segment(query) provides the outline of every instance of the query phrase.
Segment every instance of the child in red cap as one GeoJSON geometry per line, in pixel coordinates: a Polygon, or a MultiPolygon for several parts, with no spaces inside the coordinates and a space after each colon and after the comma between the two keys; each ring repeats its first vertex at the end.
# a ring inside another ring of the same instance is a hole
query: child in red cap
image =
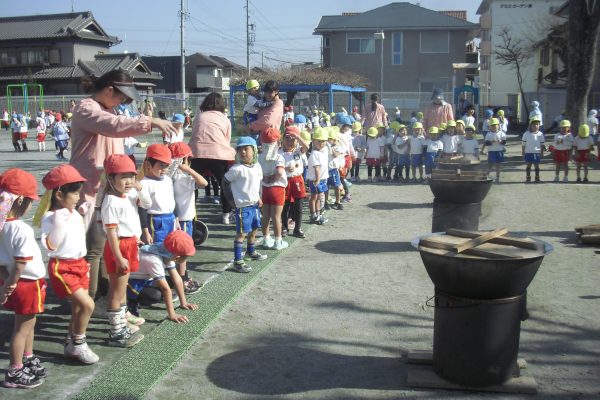
{"type": "Polygon", "coordinates": [[[121,347],[132,347],[143,339],[143,335],[136,331],[140,328],[127,325],[126,291],[129,273],[137,271],[139,266],[138,251],[138,245],[142,231],[138,211],[138,206],[148,208],[152,202],[147,190],[136,179],[136,168],[132,161],[126,154],[113,154],[104,160],[104,168],[107,180],[107,192],[102,202],[101,213],[102,222],[107,236],[107,240],[104,250],[104,259],[109,278],[109,287],[107,311],[110,326],[109,339],[109,345],[121,347]]]}
{"type": "MultiPolygon", "coordinates": [[[[204,177],[192,169],[190,165],[192,154],[191,148],[185,142],[175,142],[168,146],[173,160],[168,173],[173,182],[174,195],[175,199],[175,214],[178,220],[180,228],[191,237],[193,233],[193,221],[196,217],[195,196],[195,192],[196,188],[202,188],[206,187],[208,183],[204,177]]],[[[184,261],[178,264],[178,271],[184,281],[185,294],[192,294],[200,290],[201,285],[189,277],[187,273],[187,263],[184,261]]]]}
{"type": "Polygon", "coordinates": [[[295,222],[293,235],[303,239],[305,235],[301,228],[303,204],[306,192],[303,176],[304,167],[308,162],[305,153],[308,151],[309,145],[301,136],[298,128],[294,126],[288,126],[285,130],[283,145],[279,152],[283,156],[285,164],[284,163],[287,179],[287,185],[285,191],[285,202],[282,213],[282,223],[283,229],[282,234],[286,234],[288,230],[288,222],[290,219],[295,222]]]}
{"type": "Polygon", "coordinates": [[[70,301],[72,310],[70,323],[64,347],[64,357],[76,359],[85,364],[94,364],[100,359],[89,347],[86,341],[86,333],[89,320],[94,309],[94,300],[88,295],[89,283],[89,265],[84,257],[87,253],[84,222],[83,218],[76,209],[83,183],[86,181],[74,167],[67,163],[51,169],[41,181],[47,191],[43,198],[34,218],[34,223],[42,228],[41,239],[42,246],[48,251],[48,269],[50,282],[55,293],[59,298],[66,298],[70,301]]]}
{"type": "Polygon", "coordinates": [[[174,214],[175,208],[175,199],[173,183],[167,173],[172,161],[171,153],[169,149],[166,145],[158,144],[152,144],[147,148],[146,157],[143,164],[144,177],[141,181],[142,186],[147,190],[151,198],[150,204],[145,208],[147,214],[146,221],[143,221],[143,239],[146,244],[161,243],[169,232],[173,231],[178,223],[174,214]]]}
{"type": "Polygon", "coordinates": [[[187,316],[176,313],[173,304],[172,292],[165,278],[165,271],[169,274],[180,300],[180,308],[190,310],[196,310],[198,306],[187,301],[184,289],[184,283],[174,267],[175,263],[180,264],[184,263],[188,257],[193,256],[196,252],[192,238],[182,230],[177,230],[168,234],[163,243],[142,246],[140,250],[140,267],[138,271],[132,273],[129,280],[128,303],[131,310],[137,313],[138,297],[147,285],[152,284],[160,290],[166,306],[168,319],[177,323],[185,323],[189,321],[187,316]]]}
{"type": "Polygon", "coordinates": [[[0,302],[6,309],[14,312],[14,328],[9,348],[10,362],[3,385],[10,388],[33,388],[42,384],[47,374],[39,359],[33,355],[34,330],[36,322],[36,315],[43,312],[46,293],[46,283],[44,279],[46,272],[39,247],[36,243],[33,229],[19,219],[29,211],[34,200],[38,199],[36,178],[22,169],[12,168],[4,172],[0,177],[0,302]]]}

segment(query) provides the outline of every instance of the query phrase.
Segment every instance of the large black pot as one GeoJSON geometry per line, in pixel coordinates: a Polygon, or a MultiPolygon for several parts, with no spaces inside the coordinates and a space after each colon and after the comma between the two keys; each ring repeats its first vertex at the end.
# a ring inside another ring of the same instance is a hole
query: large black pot
{"type": "Polygon", "coordinates": [[[483,201],[490,189],[493,181],[492,179],[486,178],[488,179],[476,180],[461,180],[439,179],[429,179],[429,186],[435,198],[441,201],[453,203],[477,203],[483,201]]]}
{"type": "Polygon", "coordinates": [[[447,229],[452,228],[475,231],[479,229],[479,218],[481,214],[481,202],[471,203],[453,203],[441,201],[435,197],[433,203],[432,226],[432,232],[445,232],[447,229]]]}
{"type": "MultiPolygon", "coordinates": [[[[491,259],[465,256],[461,255],[445,255],[443,251],[419,247],[420,236],[412,241],[412,245],[419,250],[424,265],[436,288],[455,296],[477,299],[496,299],[521,295],[532,281],[545,255],[554,250],[551,244],[540,240],[532,239],[540,244],[539,255],[533,257],[513,258],[497,258],[491,259]]],[[[422,237],[436,236],[440,234],[423,235],[422,237]]]]}
{"type": "Polygon", "coordinates": [[[454,162],[446,162],[443,160],[439,160],[436,164],[436,169],[449,170],[453,170],[455,171],[459,169],[462,171],[488,171],[487,164],[483,164],[479,163],[469,164],[465,163],[465,164],[454,162]]]}

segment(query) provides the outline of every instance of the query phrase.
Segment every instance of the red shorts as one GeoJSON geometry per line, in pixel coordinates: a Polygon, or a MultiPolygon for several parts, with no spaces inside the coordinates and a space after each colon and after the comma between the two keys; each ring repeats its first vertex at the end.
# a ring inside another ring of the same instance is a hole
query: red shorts
{"type": "Polygon", "coordinates": [[[285,188],[281,186],[274,186],[270,187],[262,186],[262,200],[263,204],[267,205],[271,205],[280,206],[284,205],[285,199],[285,188]]]}
{"type": "Polygon", "coordinates": [[[84,258],[78,259],[68,259],[50,258],[48,265],[48,271],[51,285],[55,294],[60,298],[65,298],[80,289],[89,290],[89,264],[84,258]]]}
{"type": "Polygon", "coordinates": [[[367,166],[380,166],[381,160],[378,158],[367,158],[366,161],[367,166]]]}
{"type": "Polygon", "coordinates": [[[13,132],[12,135],[13,142],[14,141],[20,140],[20,132],[13,132]]]}
{"type": "Polygon", "coordinates": [[[569,156],[571,152],[570,150],[556,150],[556,148],[553,152],[553,159],[555,163],[567,163],[569,160],[569,156]]]}
{"type": "Polygon", "coordinates": [[[45,140],[45,134],[43,133],[38,133],[37,136],[37,141],[40,142],[44,142],[45,140]]]}
{"type": "Polygon", "coordinates": [[[28,136],[28,132],[20,132],[19,135],[21,140],[25,140],[28,136]]]}
{"type": "MultiPolygon", "coordinates": [[[[119,240],[119,248],[123,257],[129,261],[129,270],[123,274],[134,272],[139,270],[139,258],[137,241],[137,237],[121,237],[119,240]]],[[[117,273],[116,261],[107,239],[104,250],[104,259],[107,273],[117,273]]]]}
{"type": "Polygon", "coordinates": [[[576,153],[575,161],[578,163],[588,163],[591,161],[590,158],[589,153],[591,152],[588,150],[577,150],[576,153]]]}
{"type": "Polygon", "coordinates": [[[344,168],[349,169],[352,167],[352,157],[349,155],[345,155],[344,159],[345,161],[344,168]]]}
{"type": "Polygon", "coordinates": [[[306,189],[303,177],[302,175],[292,177],[288,178],[288,184],[285,190],[285,202],[294,202],[295,199],[306,198],[306,189]]]}
{"type": "Polygon", "coordinates": [[[5,309],[10,310],[19,315],[25,315],[43,313],[46,294],[46,283],[44,279],[34,280],[20,278],[17,283],[17,286],[4,305],[5,309]]]}

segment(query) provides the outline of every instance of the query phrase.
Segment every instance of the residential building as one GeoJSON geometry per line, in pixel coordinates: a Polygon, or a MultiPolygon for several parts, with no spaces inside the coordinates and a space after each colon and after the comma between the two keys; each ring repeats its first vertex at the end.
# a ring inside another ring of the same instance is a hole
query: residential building
{"type": "Polygon", "coordinates": [[[461,70],[454,71],[452,64],[466,62],[466,44],[477,32],[478,26],[466,20],[466,12],[445,11],[441,12],[431,10],[406,2],[396,2],[361,13],[345,13],[333,16],[323,16],[313,33],[322,36],[322,54],[323,66],[351,71],[367,78],[370,82],[367,90],[377,92],[389,92],[403,92],[422,93],[428,101],[434,88],[439,88],[447,92],[452,90],[453,85],[462,86],[465,81],[465,72],[461,70]]]}
{"type": "MultiPolygon", "coordinates": [[[[83,94],[81,78],[88,75],[99,76],[115,68],[120,68],[132,75],[139,89],[143,91],[151,91],[153,86],[161,79],[160,74],[151,71],[136,53],[109,54],[110,48],[120,42],[119,38],[107,34],[96,20],[91,12],[76,12],[61,14],[18,16],[0,18],[0,93],[6,93],[6,86],[10,84],[41,84],[45,95],[59,94],[64,95],[83,94]]],[[[14,95],[20,95],[17,90],[14,95]]]]}
{"type": "MultiPolygon", "coordinates": [[[[543,56],[542,63],[546,63],[546,56],[531,49],[532,45],[541,41],[545,38],[549,27],[562,22],[554,13],[565,0],[483,0],[476,13],[480,16],[480,55],[481,59],[479,81],[481,90],[482,104],[510,107],[523,113],[524,109],[521,104],[515,68],[508,65],[500,65],[494,52],[505,43],[500,35],[505,29],[513,44],[517,43],[531,55],[529,59],[519,67],[523,78],[523,90],[526,94],[526,101],[540,98],[544,86],[543,73],[540,69],[540,56],[543,56]]],[[[543,114],[546,122],[550,123],[556,114],[549,110],[543,114]]],[[[542,103],[542,110],[564,106],[556,106],[542,103]]],[[[557,96],[553,96],[552,104],[561,102],[557,96]]]]}

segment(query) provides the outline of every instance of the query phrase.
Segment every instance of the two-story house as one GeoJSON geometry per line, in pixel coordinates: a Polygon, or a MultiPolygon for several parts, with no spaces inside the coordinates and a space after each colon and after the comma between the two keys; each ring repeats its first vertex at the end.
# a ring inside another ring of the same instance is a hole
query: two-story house
{"type": "Polygon", "coordinates": [[[476,32],[478,26],[466,20],[466,13],[447,13],[430,10],[407,2],[398,2],[360,13],[346,13],[334,16],[323,16],[313,33],[322,36],[322,52],[323,66],[351,71],[369,79],[369,90],[383,93],[382,97],[386,99],[386,92],[413,92],[422,93],[427,100],[435,87],[448,92],[452,90],[453,80],[460,86],[464,85],[465,74],[464,70],[454,71],[452,64],[466,62],[466,44],[476,32]],[[465,19],[455,17],[464,15],[465,19]]]}
{"type": "Polygon", "coordinates": [[[139,89],[145,91],[150,90],[161,78],[160,74],[151,71],[136,53],[109,54],[110,47],[120,43],[119,38],[107,34],[97,22],[91,12],[76,12],[60,14],[20,16],[0,18],[0,93],[6,93],[6,86],[12,84],[33,83],[43,85],[44,94],[58,94],[65,95],[84,94],[81,85],[81,77],[89,75],[99,76],[113,69],[120,68],[132,75],[139,89]]]}

